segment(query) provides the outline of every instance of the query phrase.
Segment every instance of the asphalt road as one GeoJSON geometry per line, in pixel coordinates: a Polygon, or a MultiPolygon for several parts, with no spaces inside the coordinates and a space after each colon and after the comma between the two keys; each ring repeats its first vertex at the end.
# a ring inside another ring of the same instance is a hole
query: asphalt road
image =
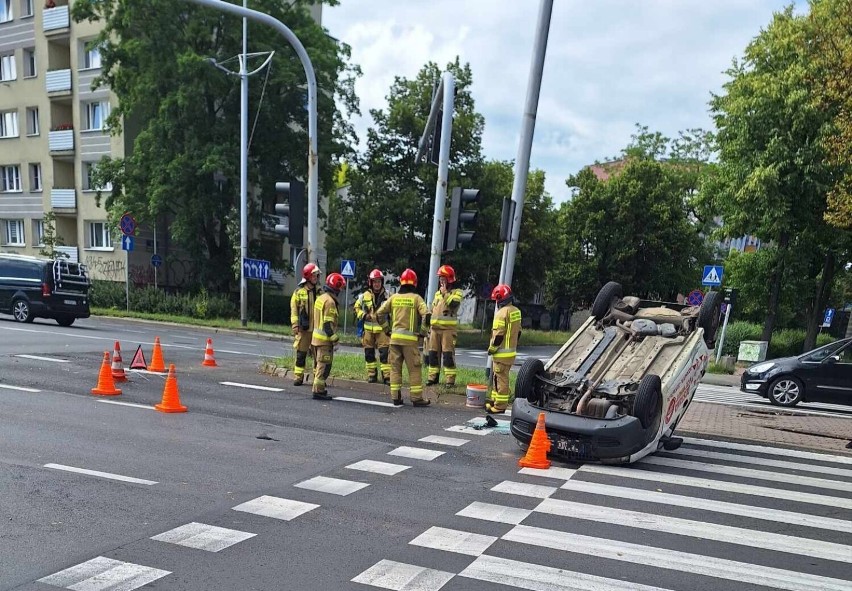
{"type": "Polygon", "coordinates": [[[95,319],[65,330],[50,323],[23,325],[0,321],[0,589],[304,589],[481,590],[494,588],[699,591],[848,590],[852,584],[852,459],[695,439],[676,452],[657,455],[630,469],[556,463],[549,472],[518,473],[519,449],[502,430],[474,430],[467,425],[482,416],[454,400],[440,400],[431,409],[391,408],[384,397],[357,392],[332,392],[340,398],[330,402],[313,401],[308,390],[258,373],[260,359],[281,352],[282,343],[208,331],[95,319]],[[102,354],[119,338],[127,364],[138,342],[149,356],[154,331],[162,338],[166,363],[176,363],[185,415],[153,412],[163,390],[164,376],[132,372],[121,396],[108,399],[91,396],[102,354]],[[219,368],[201,368],[205,337],[214,337],[219,368]]]}

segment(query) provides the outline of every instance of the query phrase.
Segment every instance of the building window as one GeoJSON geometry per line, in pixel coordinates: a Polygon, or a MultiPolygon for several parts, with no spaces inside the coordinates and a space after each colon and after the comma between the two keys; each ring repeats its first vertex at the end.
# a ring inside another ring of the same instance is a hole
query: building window
{"type": "Polygon", "coordinates": [[[97,185],[93,177],[94,174],[97,168],[97,163],[91,162],[85,162],[84,166],[83,189],[89,191],[94,191],[98,190],[103,191],[112,191],[112,184],[108,182],[101,186],[97,185]]]}
{"type": "Polygon", "coordinates": [[[27,135],[32,136],[36,136],[40,134],[39,123],[39,111],[38,107],[28,107],[26,110],[27,135]]]}
{"type": "Polygon", "coordinates": [[[100,101],[98,102],[87,103],[85,106],[86,118],[86,130],[101,130],[106,129],[106,119],[109,114],[109,101],[100,101]]]}
{"type": "Polygon", "coordinates": [[[42,174],[41,167],[40,163],[31,163],[29,166],[30,178],[29,176],[30,184],[30,192],[37,192],[42,191],[42,174]]]}
{"type": "Polygon", "coordinates": [[[21,192],[21,188],[20,169],[18,165],[8,165],[0,167],[0,189],[3,192],[21,192]]]}
{"type": "Polygon", "coordinates": [[[23,220],[5,220],[5,245],[12,246],[25,246],[24,235],[24,225],[23,220]]]}
{"type": "Polygon", "coordinates": [[[21,0],[22,17],[28,17],[34,15],[34,4],[33,0],[21,0]]]}
{"type": "Polygon", "coordinates": [[[8,111],[0,113],[0,137],[5,138],[14,138],[19,136],[18,129],[18,115],[17,111],[8,111]]]}
{"type": "Polygon", "coordinates": [[[99,47],[93,47],[91,48],[86,48],[84,55],[84,63],[83,65],[84,69],[95,69],[101,67],[101,58],[100,51],[99,47]]]}
{"type": "Polygon", "coordinates": [[[0,0],[0,23],[4,22],[8,22],[13,19],[12,4],[12,0],[0,0]]]}
{"type": "Polygon", "coordinates": [[[43,220],[33,220],[33,238],[36,246],[44,246],[45,225],[43,220]]]}
{"type": "Polygon", "coordinates": [[[37,77],[36,53],[34,48],[28,48],[23,50],[23,54],[24,78],[37,77]]]}
{"type": "MultiPolygon", "coordinates": [[[[4,55],[0,56],[0,81],[11,81],[16,80],[17,76],[16,74],[15,59],[14,53],[9,53],[4,55]]],[[[1,4],[3,0],[0,0],[1,4]]]]}
{"type": "Polygon", "coordinates": [[[89,222],[89,248],[99,248],[108,249],[113,247],[112,240],[107,222],[89,222]]]}

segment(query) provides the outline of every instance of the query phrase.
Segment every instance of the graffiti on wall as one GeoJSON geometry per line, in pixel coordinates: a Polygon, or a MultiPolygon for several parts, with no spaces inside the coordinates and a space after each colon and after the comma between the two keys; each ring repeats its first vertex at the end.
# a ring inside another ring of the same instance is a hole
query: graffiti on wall
{"type": "Polygon", "coordinates": [[[149,265],[142,265],[134,264],[130,266],[130,281],[137,287],[143,287],[147,285],[154,285],[154,268],[149,265]]]}
{"type": "Polygon", "coordinates": [[[84,262],[88,268],[93,279],[103,279],[113,281],[121,281],[125,280],[126,266],[125,261],[97,255],[88,255],[84,262]]]}

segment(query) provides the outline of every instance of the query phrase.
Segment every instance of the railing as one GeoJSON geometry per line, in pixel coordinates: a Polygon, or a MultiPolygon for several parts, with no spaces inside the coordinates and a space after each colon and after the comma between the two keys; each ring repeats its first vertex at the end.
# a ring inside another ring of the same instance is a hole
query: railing
{"type": "Polygon", "coordinates": [[[52,208],[76,208],[76,189],[52,188],[50,192],[51,204],[52,208]]]}
{"type": "Polygon", "coordinates": [[[65,6],[58,6],[54,8],[44,9],[43,14],[43,31],[45,32],[68,28],[70,25],[69,8],[66,4],[65,6]]]}
{"type": "Polygon", "coordinates": [[[48,71],[45,78],[46,90],[48,93],[55,92],[61,92],[70,91],[72,87],[71,76],[71,69],[63,69],[61,70],[56,70],[48,71]]]}
{"type": "Polygon", "coordinates": [[[69,129],[67,130],[58,130],[49,132],[49,147],[50,151],[66,151],[74,149],[74,136],[73,129],[69,129]]]}

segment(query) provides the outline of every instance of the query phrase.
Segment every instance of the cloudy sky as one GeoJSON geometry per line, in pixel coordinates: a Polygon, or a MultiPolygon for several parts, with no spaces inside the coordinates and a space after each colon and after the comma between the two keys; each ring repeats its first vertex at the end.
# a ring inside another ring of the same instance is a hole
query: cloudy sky
{"type": "MultiPolygon", "coordinates": [[[[713,128],[707,105],[711,92],[718,92],[725,80],[723,72],[778,10],[790,2],[784,0],[555,0],[554,5],[530,166],[546,171],[548,189],[558,203],[569,196],[564,180],[585,165],[614,156],[626,145],[637,121],[672,137],[681,129],[696,127],[713,128]]],[[[361,66],[364,75],[356,85],[364,115],[356,125],[362,140],[370,123],[369,109],[384,107],[387,92],[395,75],[411,77],[429,60],[444,65],[458,55],[471,64],[474,77],[473,94],[478,110],[485,116],[484,149],[487,158],[513,160],[516,156],[539,0],[340,0],[340,6],[323,9],[323,25],[337,38],[352,46],[352,60],[361,66]]]]}

